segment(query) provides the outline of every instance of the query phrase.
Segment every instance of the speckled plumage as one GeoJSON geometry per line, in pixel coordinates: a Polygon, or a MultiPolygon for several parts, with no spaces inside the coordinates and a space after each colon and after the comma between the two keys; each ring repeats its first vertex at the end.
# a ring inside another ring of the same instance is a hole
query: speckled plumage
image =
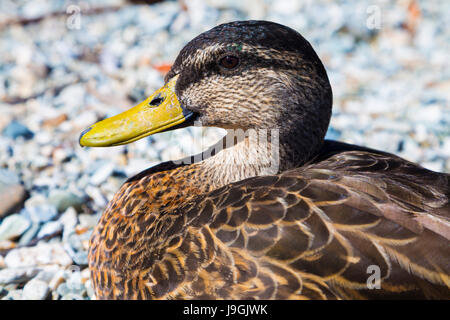
{"type": "Polygon", "coordinates": [[[250,21],[221,25],[197,37],[182,50],[166,80],[178,75],[176,93],[183,107],[195,112],[204,125],[228,128],[276,128],[280,130],[280,165],[278,172],[268,173],[259,164],[249,164],[239,156],[241,150],[258,151],[245,141],[199,162],[191,164],[162,163],[139,174],[126,182],[108,205],[92,236],[89,257],[89,264],[97,297],[101,299],[353,299],[376,298],[450,298],[450,175],[430,171],[390,154],[331,141],[323,141],[331,113],[331,89],[322,64],[307,41],[291,29],[270,22],[250,21]],[[238,55],[242,61],[235,71],[222,71],[216,65],[217,59],[228,52],[238,55]],[[368,269],[371,265],[380,267],[381,289],[367,289],[368,269]]]}

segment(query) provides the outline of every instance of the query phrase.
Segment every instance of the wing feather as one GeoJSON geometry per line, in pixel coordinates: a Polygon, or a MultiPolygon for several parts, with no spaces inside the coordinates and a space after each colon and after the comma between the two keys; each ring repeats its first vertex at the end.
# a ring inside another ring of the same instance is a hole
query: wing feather
{"type": "MultiPolygon", "coordinates": [[[[450,213],[448,176],[432,172],[398,158],[358,151],[340,153],[324,161],[299,169],[291,170],[280,175],[253,178],[215,190],[210,197],[214,208],[209,222],[212,238],[234,257],[234,265],[229,266],[237,272],[236,283],[229,283],[230,289],[223,298],[235,298],[248,297],[245,292],[252,292],[252,298],[350,298],[395,297],[397,293],[404,297],[431,297],[450,298],[449,280],[450,268],[450,240],[448,229],[450,213]],[[377,266],[380,271],[380,289],[370,290],[367,285],[370,266],[377,266]],[[286,286],[290,281],[298,285],[286,286]]],[[[205,228],[203,219],[202,223],[193,223],[188,228],[205,228]]]]}

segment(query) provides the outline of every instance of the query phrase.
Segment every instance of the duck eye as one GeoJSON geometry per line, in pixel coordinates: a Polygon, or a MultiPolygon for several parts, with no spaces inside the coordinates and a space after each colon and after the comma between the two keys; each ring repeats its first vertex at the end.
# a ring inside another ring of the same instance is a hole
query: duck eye
{"type": "Polygon", "coordinates": [[[228,69],[232,69],[234,68],[238,65],[239,61],[239,60],[237,57],[229,55],[228,55],[226,56],[225,56],[219,60],[219,65],[224,68],[228,69]]]}

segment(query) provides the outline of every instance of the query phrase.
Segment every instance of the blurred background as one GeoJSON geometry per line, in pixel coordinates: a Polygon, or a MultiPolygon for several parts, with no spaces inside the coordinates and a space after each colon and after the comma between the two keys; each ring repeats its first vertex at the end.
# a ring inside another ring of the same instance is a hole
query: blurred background
{"type": "Polygon", "coordinates": [[[450,29],[447,25],[450,8],[450,1],[314,0],[307,1],[231,0],[140,1],[110,0],[92,1],[44,0],[22,1],[0,0],[0,299],[94,299],[87,267],[87,251],[90,234],[107,203],[127,177],[162,161],[172,160],[200,151],[224,135],[220,129],[189,128],[156,135],[129,145],[105,149],[81,148],[78,144],[79,133],[95,121],[117,114],[144,99],[163,84],[163,78],[182,47],[195,36],[219,24],[235,20],[260,19],[275,21],[294,28],[310,41],[324,63],[329,75],[334,95],[334,111],[327,137],[392,152],[432,170],[450,172],[450,29]]]}

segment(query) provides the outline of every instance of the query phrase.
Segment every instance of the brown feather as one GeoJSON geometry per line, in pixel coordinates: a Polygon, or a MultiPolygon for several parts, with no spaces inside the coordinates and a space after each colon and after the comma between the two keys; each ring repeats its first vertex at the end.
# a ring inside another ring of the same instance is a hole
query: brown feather
{"type": "Polygon", "coordinates": [[[167,78],[178,76],[176,93],[184,107],[196,112],[205,125],[233,128],[276,128],[280,134],[280,167],[273,173],[262,165],[267,159],[246,139],[196,163],[180,165],[168,162],[149,169],[128,180],[111,200],[93,233],[90,244],[89,265],[97,298],[102,299],[316,299],[427,298],[450,299],[450,175],[433,172],[388,153],[332,141],[323,141],[331,113],[332,95],[325,69],[309,43],[292,29],[273,23],[261,21],[245,21],[221,25],[197,37],[182,50],[167,78]],[[215,63],[216,58],[229,51],[242,59],[235,71],[220,72],[215,63]],[[368,281],[374,266],[380,271],[380,289],[369,289],[368,281]],[[250,163],[244,154],[251,155],[250,163]]]}

